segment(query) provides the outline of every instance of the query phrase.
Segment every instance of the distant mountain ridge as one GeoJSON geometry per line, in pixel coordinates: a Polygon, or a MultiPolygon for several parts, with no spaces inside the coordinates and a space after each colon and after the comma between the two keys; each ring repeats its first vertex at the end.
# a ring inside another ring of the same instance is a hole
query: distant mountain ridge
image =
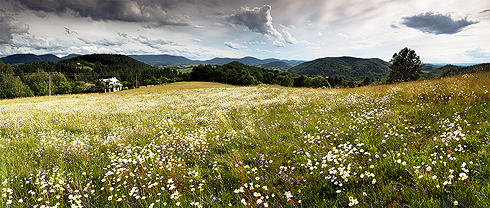
{"type": "Polygon", "coordinates": [[[242,58],[215,58],[208,60],[192,60],[181,56],[163,55],[127,55],[130,57],[142,62],[152,65],[156,66],[161,65],[173,65],[192,64],[196,64],[196,65],[200,64],[207,65],[205,64],[216,65],[223,65],[232,62],[236,61],[246,65],[255,66],[259,66],[273,62],[278,62],[278,61],[286,63],[286,64],[294,66],[300,63],[302,63],[305,61],[297,60],[281,60],[272,58],[266,59],[258,59],[254,57],[249,57],[249,56],[242,58]]]}
{"type": "Polygon", "coordinates": [[[6,64],[10,64],[10,65],[14,66],[25,63],[39,63],[44,61],[49,62],[49,61],[54,62],[58,62],[62,60],[68,59],[79,56],[81,55],[77,54],[71,54],[60,58],[52,54],[39,55],[31,54],[15,54],[13,55],[7,56],[0,59],[2,61],[6,64]]]}
{"type": "Polygon", "coordinates": [[[316,75],[334,77],[341,77],[348,80],[357,81],[361,81],[367,77],[371,79],[376,78],[383,78],[387,76],[390,71],[388,67],[389,63],[378,58],[361,58],[349,57],[345,56],[343,57],[331,57],[321,58],[311,61],[306,62],[293,67],[288,70],[288,72],[303,75],[309,74],[316,75]]]}
{"type": "MultiPolygon", "coordinates": [[[[380,79],[386,77],[390,71],[388,67],[389,63],[378,58],[360,58],[344,56],[345,57],[328,57],[316,59],[311,61],[291,60],[281,60],[272,58],[266,59],[259,59],[254,57],[232,58],[215,58],[208,60],[193,60],[180,56],[167,55],[129,55],[128,57],[152,66],[163,66],[162,68],[174,66],[183,66],[190,70],[196,65],[202,64],[217,65],[223,65],[234,61],[251,66],[288,72],[300,75],[314,75],[334,77],[341,77],[348,80],[355,81],[361,81],[368,77],[371,79],[380,79]]],[[[14,66],[24,63],[37,63],[45,61],[58,62],[67,59],[75,58],[82,55],[76,54],[71,54],[60,58],[51,54],[40,55],[30,54],[16,54],[0,58],[0,60],[7,64],[14,66]]],[[[443,64],[426,64],[423,71],[431,73],[425,75],[425,77],[431,77],[441,75],[446,72],[447,66],[442,68],[443,64]]]]}
{"type": "MultiPolygon", "coordinates": [[[[268,64],[274,62],[283,62],[288,65],[293,66],[305,62],[301,60],[282,60],[270,58],[271,59],[258,59],[254,57],[234,58],[215,58],[208,60],[192,60],[182,56],[177,56],[162,54],[164,55],[128,55],[129,57],[147,64],[155,66],[164,65],[197,65],[201,64],[205,65],[207,64],[214,65],[223,65],[235,61],[248,65],[253,66],[261,67],[263,65],[268,64]]],[[[44,61],[49,61],[56,62],[67,59],[69,59],[82,55],[76,54],[71,54],[60,58],[54,55],[50,54],[43,55],[27,54],[16,54],[0,58],[4,63],[13,65],[13,66],[24,63],[38,63],[44,61]]],[[[279,68],[285,70],[291,68],[283,64],[275,63],[272,67],[279,68]],[[278,64],[282,67],[277,67],[278,64]]]]}

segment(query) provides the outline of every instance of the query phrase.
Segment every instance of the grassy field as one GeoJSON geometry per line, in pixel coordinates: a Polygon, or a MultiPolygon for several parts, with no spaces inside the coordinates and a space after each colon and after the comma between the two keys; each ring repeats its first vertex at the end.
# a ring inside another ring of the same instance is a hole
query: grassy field
{"type": "Polygon", "coordinates": [[[489,155],[490,121],[490,73],[479,73],[443,79],[350,89],[300,89],[270,86],[235,87],[221,84],[184,82],[105,94],[87,94],[29,98],[0,101],[0,153],[1,207],[276,207],[490,207],[490,160],[489,155]]]}

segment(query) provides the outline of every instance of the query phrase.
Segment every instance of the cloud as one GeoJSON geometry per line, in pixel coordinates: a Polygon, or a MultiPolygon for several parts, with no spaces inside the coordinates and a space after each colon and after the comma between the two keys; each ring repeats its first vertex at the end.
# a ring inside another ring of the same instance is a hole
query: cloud
{"type": "Polygon", "coordinates": [[[272,21],[271,10],[271,6],[267,5],[262,6],[264,7],[259,7],[251,8],[243,6],[239,9],[234,11],[234,13],[226,17],[226,19],[229,23],[237,25],[241,25],[245,26],[252,31],[256,33],[261,34],[269,38],[276,38],[282,40],[283,38],[281,34],[273,27],[272,21]]]}
{"type": "Polygon", "coordinates": [[[77,32],[66,27],[65,26],[65,30],[67,34],[79,34],[77,32]]]}
{"type": "Polygon", "coordinates": [[[225,45],[230,48],[237,50],[244,49],[248,49],[248,47],[246,46],[242,46],[238,44],[230,42],[224,42],[225,45]]]}
{"type": "Polygon", "coordinates": [[[171,45],[172,46],[182,46],[177,43],[173,41],[169,41],[160,39],[153,39],[149,38],[146,36],[141,35],[136,38],[133,38],[133,40],[153,48],[157,49],[161,48],[161,46],[171,45]]]}
{"type": "Polygon", "coordinates": [[[27,36],[23,36],[22,40],[19,41],[15,40],[12,45],[14,47],[18,48],[25,47],[37,50],[57,50],[64,47],[61,43],[62,41],[58,39],[52,39],[44,37],[36,37],[35,35],[29,36],[25,35],[27,36]]]}
{"type": "Polygon", "coordinates": [[[475,48],[477,49],[469,50],[465,51],[465,55],[475,58],[479,59],[482,58],[490,58],[490,53],[486,52],[484,49],[480,48],[475,48]]]}
{"type": "Polygon", "coordinates": [[[336,34],[336,36],[340,37],[347,38],[348,36],[344,34],[339,32],[339,33],[336,34]]]}
{"type": "Polygon", "coordinates": [[[396,29],[400,28],[396,22],[392,22],[390,26],[391,28],[395,28],[396,29]]]}
{"type": "Polygon", "coordinates": [[[258,44],[263,45],[267,43],[263,41],[260,41],[256,40],[258,41],[248,42],[248,44],[258,44]]]}
{"type": "Polygon", "coordinates": [[[86,0],[82,1],[78,0],[62,0],[50,1],[28,0],[17,0],[14,4],[19,8],[31,11],[39,17],[45,17],[45,14],[52,14],[61,15],[67,13],[71,13],[81,17],[89,18],[95,21],[111,21],[132,22],[145,23],[145,27],[150,28],[166,26],[193,26],[192,22],[184,15],[178,15],[172,14],[170,10],[180,3],[176,0],[164,0],[160,1],[142,0],[86,0]]]}
{"type": "Polygon", "coordinates": [[[258,51],[262,53],[274,53],[272,51],[264,49],[256,49],[256,51],[258,51]]]}
{"type": "Polygon", "coordinates": [[[197,43],[201,43],[202,41],[202,40],[197,38],[195,39],[191,39],[192,41],[197,43]]]}
{"type": "Polygon", "coordinates": [[[283,37],[286,43],[290,44],[294,44],[298,41],[296,39],[292,37],[290,33],[285,29],[283,29],[282,32],[283,37]]]}
{"type": "Polygon", "coordinates": [[[285,47],[286,46],[285,43],[284,43],[280,41],[274,41],[273,44],[277,47],[285,47]]]}
{"type": "Polygon", "coordinates": [[[13,35],[15,35],[28,34],[29,26],[29,25],[19,21],[16,19],[10,14],[9,14],[3,10],[0,9],[0,44],[12,44],[13,42],[13,35]]]}
{"type": "Polygon", "coordinates": [[[112,40],[104,38],[100,40],[94,41],[92,41],[82,38],[79,37],[78,39],[86,44],[90,45],[94,44],[92,45],[109,46],[120,46],[127,43],[126,41],[122,40],[112,40]]]}
{"type": "Polygon", "coordinates": [[[480,12],[481,13],[486,13],[490,12],[490,9],[487,9],[480,12]]]}
{"type": "Polygon", "coordinates": [[[117,33],[120,37],[127,38],[128,38],[128,34],[119,32],[117,33]]]}
{"type": "Polygon", "coordinates": [[[417,29],[423,32],[437,35],[444,34],[454,34],[462,31],[466,27],[473,24],[477,24],[479,21],[472,21],[465,17],[461,19],[457,20],[453,19],[449,13],[445,15],[431,12],[421,13],[422,14],[402,18],[403,20],[401,23],[408,27],[412,28],[417,29]]]}

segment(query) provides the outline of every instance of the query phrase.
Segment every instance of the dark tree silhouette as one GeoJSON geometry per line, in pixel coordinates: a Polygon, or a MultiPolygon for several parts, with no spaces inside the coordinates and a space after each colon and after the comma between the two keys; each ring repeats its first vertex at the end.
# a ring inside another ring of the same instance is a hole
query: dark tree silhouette
{"type": "Polygon", "coordinates": [[[422,67],[425,65],[420,61],[420,57],[416,55],[415,51],[410,49],[406,47],[399,52],[394,54],[390,62],[389,68],[391,69],[390,73],[387,78],[388,81],[392,83],[397,82],[413,81],[418,79],[422,73],[422,67]]]}

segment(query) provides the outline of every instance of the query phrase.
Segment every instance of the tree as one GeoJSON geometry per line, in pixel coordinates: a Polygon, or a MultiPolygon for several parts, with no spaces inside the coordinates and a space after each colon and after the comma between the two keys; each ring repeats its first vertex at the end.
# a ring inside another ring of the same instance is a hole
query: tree
{"type": "Polygon", "coordinates": [[[410,49],[406,47],[399,52],[394,54],[390,62],[389,68],[391,69],[390,73],[387,78],[390,83],[398,82],[413,81],[418,79],[422,73],[422,67],[425,65],[420,61],[420,57],[416,55],[415,51],[410,49]]]}
{"type": "Polygon", "coordinates": [[[30,89],[28,85],[23,84],[23,83],[20,77],[16,76],[14,76],[14,70],[8,63],[7,65],[0,61],[0,99],[10,98],[23,97],[29,97],[34,96],[34,94],[30,89]]]}
{"type": "Polygon", "coordinates": [[[86,87],[85,82],[81,81],[77,81],[73,83],[72,84],[72,92],[75,93],[85,93],[83,92],[87,91],[87,85],[86,87]]]}
{"type": "Polygon", "coordinates": [[[372,82],[370,78],[368,77],[367,76],[361,84],[362,86],[366,86],[370,84],[372,82]]]}

